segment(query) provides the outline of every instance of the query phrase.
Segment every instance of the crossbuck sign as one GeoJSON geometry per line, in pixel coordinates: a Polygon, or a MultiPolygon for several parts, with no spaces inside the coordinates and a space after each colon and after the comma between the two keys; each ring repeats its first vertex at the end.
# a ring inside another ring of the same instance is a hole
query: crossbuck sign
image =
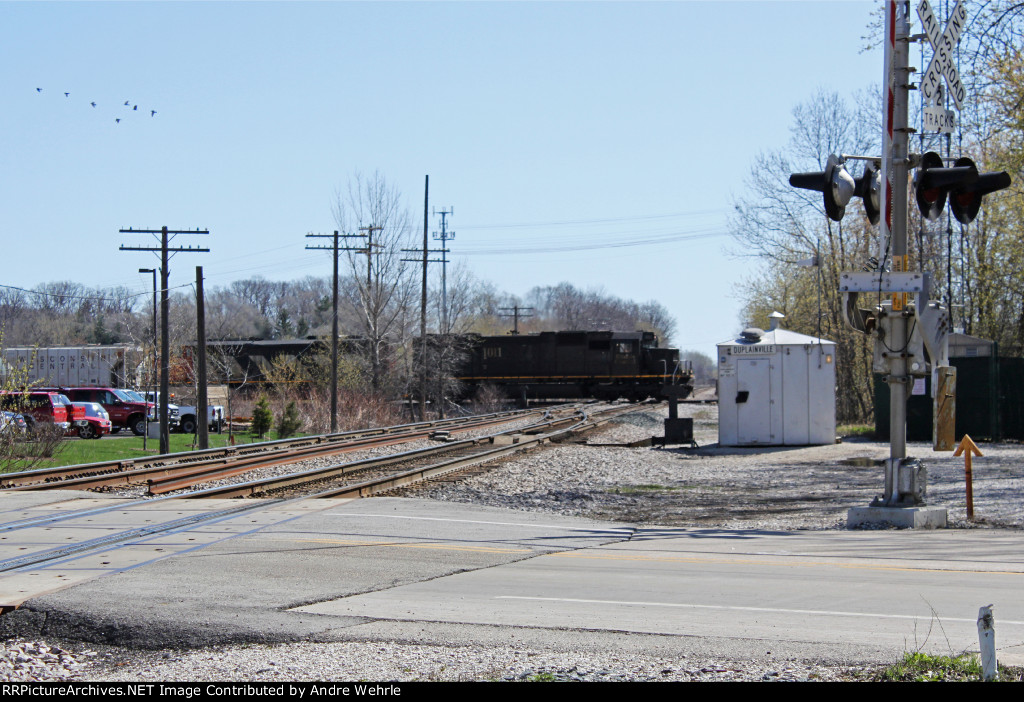
{"type": "Polygon", "coordinates": [[[920,89],[927,103],[939,107],[942,93],[942,82],[944,78],[949,90],[949,94],[954,100],[957,110],[961,110],[965,92],[953,58],[953,53],[959,41],[961,33],[966,23],[967,14],[962,1],[958,0],[948,20],[944,31],[940,34],[939,27],[930,4],[927,0],[922,0],[917,9],[917,13],[922,23],[924,32],[934,51],[932,58],[924,75],[920,82],[920,89]]]}

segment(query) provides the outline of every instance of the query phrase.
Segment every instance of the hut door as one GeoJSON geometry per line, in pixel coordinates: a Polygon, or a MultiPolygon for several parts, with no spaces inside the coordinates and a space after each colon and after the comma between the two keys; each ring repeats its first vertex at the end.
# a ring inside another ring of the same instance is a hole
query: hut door
{"type": "Polygon", "coordinates": [[[766,444],[771,442],[771,384],[769,358],[737,359],[737,395],[736,399],[737,421],[737,436],[738,444],[766,444]]]}

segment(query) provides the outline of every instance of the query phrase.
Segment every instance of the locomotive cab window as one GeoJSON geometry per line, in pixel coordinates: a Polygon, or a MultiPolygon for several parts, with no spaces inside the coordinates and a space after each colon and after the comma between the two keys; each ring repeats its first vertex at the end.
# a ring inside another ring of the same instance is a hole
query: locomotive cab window
{"type": "Polygon", "coordinates": [[[622,342],[615,342],[615,352],[622,354],[629,354],[633,352],[633,346],[632,342],[626,341],[622,342]]]}

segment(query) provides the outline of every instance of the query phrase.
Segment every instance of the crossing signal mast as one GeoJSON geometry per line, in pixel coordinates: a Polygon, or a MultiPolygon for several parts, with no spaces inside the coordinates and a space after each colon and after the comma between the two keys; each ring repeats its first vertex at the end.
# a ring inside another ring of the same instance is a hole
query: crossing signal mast
{"type": "Polygon", "coordinates": [[[949,314],[945,306],[930,299],[931,281],[928,273],[911,270],[907,248],[909,170],[916,169],[913,184],[916,202],[924,219],[937,220],[948,199],[953,216],[967,225],[979,214],[984,196],[1010,186],[1008,173],[980,173],[971,158],[958,158],[950,165],[936,153],[913,154],[909,152],[908,91],[918,87],[926,102],[924,109],[926,130],[951,132],[956,114],[941,105],[943,81],[958,109],[962,108],[964,89],[950,51],[958,42],[967,17],[963,0],[957,2],[942,33],[928,0],[922,0],[916,10],[925,32],[911,36],[910,0],[886,0],[883,154],[879,157],[829,155],[824,172],[792,174],[790,186],[822,192],[826,216],[840,222],[851,199],[861,197],[870,222],[879,225],[877,270],[841,273],[844,318],[849,326],[874,338],[873,370],[885,374],[890,390],[890,458],[885,462],[885,491],[866,508],[851,508],[847,519],[851,525],[882,522],[912,527],[946,526],[945,509],[925,506],[926,470],[919,460],[906,456],[907,399],[915,379],[931,375],[934,404],[934,450],[952,450],[954,441],[955,370],[948,361],[949,314]],[[926,39],[935,51],[917,86],[912,86],[908,44],[926,39]],[[866,161],[862,175],[856,179],[847,171],[846,161],[866,161]],[[861,294],[876,294],[880,302],[864,309],[857,304],[861,294]]]}

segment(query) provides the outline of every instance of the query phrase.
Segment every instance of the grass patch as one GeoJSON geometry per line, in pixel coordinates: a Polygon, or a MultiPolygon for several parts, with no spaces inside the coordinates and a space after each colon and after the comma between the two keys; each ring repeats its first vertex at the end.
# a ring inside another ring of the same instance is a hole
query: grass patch
{"type": "Polygon", "coordinates": [[[839,436],[848,437],[858,437],[866,439],[873,439],[875,436],[875,426],[870,424],[847,424],[837,426],[836,431],[839,436]]]}
{"type": "MultiPolygon", "coordinates": [[[[137,458],[157,455],[159,451],[159,439],[152,438],[146,439],[146,448],[143,450],[143,438],[129,434],[127,437],[123,431],[117,435],[104,437],[98,440],[65,440],[59,455],[51,459],[41,461],[33,468],[44,468],[137,458]]],[[[169,437],[169,449],[171,453],[192,451],[195,436],[191,434],[178,434],[172,433],[169,437]]],[[[220,448],[228,445],[228,434],[209,433],[209,448],[220,448]]],[[[247,433],[234,433],[236,444],[255,443],[255,438],[247,433]]],[[[263,440],[270,441],[277,438],[276,433],[270,432],[263,440]]],[[[15,463],[6,472],[14,472],[22,469],[15,463]]]]}
{"type": "MultiPolygon", "coordinates": [[[[958,656],[935,656],[919,652],[909,653],[903,655],[902,659],[893,665],[879,671],[873,680],[883,682],[966,682],[982,680],[982,668],[977,656],[973,654],[962,654],[958,656]]],[[[1016,668],[1010,668],[999,665],[999,680],[1021,680],[1021,671],[1016,668]]]]}
{"type": "Polygon", "coordinates": [[[555,675],[549,672],[541,672],[528,677],[526,680],[528,682],[555,682],[556,680],[555,675]]]}

